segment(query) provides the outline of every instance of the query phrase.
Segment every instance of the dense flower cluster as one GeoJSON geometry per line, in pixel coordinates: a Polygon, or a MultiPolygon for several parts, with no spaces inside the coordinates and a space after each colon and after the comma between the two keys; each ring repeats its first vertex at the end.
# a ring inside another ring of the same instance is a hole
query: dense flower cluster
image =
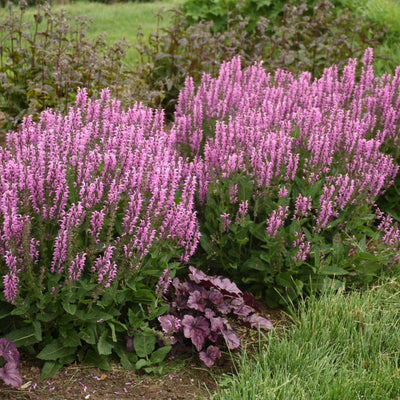
{"type": "Polygon", "coordinates": [[[169,242],[182,249],[181,259],[186,261],[195,250],[199,236],[197,218],[192,204],[197,181],[194,176],[186,174],[186,160],[179,156],[173,146],[174,136],[164,131],[163,113],[146,108],[138,104],[126,111],[121,110],[118,101],[111,101],[107,90],[103,90],[101,100],[89,101],[83,89],[78,93],[77,104],[65,117],[52,111],[43,112],[39,124],[25,118],[21,131],[8,134],[7,147],[0,149],[0,255],[4,260],[2,271],[6,300],[12,303],[17,297],[20,273],[33,266],[49,268],[53,274],[66,274],[65,281],[78,281],[87,265],[100,285],[109,286],[117,274],[134,270],[153,245],[162,241],[169,242]]]}
{"type": "MultiPolygon", "coordinates": [[[[172,131],[184,149],[188,149],[195,162],[193,169],[199,181],[199,199],[204,204],[207,200],[208,189],[213,182],[240,174],[250,175],[255,186],[264,192],[280,185],[290,184],[299,178],[305,187],[322,180],[323,185],[317,202],[305,193],[300,193],[295,201],[295,209],[292,214],[281,204],[265,220],[267,233],[273,238],[289,216],[299,219],[312,215],[314,220],[314,230],[320,232],[347,207],[358,201],[369,203],[391,185],[399,169],[391,156],[383,152],[398,142],[400,129],[400,67],[393,77],[385,74],[381,79],[374,76],[372,65],[373,52],[369,48],[365,54],[361,78],[356,80],[356,60],[350,60],[340,77],[336,66],[326,69],[321,79],[311,80],[310,73],[302,73],[297,79],[290,73],[278,69],[273,77],[266,73],[261,64],[256,64],[242,71],[240,57],[222,65],[219,76],[213,80],[209,75],[204,75],[200,86],[195,90],[192,79],[188,78],[184,89],[180,94],[175,115],[175,124],[172,131]]],[[[287,190],[282,185],[278,197],[286,197],[287,190]]],[[[224,228],[228,225],[224,216],[224,228]]]]}

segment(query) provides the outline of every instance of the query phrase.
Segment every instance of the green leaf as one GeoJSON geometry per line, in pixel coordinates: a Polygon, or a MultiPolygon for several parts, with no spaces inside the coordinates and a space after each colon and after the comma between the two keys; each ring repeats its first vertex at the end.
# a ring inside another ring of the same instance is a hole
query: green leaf
{"type": "Polygon", "coordinates": [[[268,267],[268,265],[259,258],[257,257],[251,257],[251,258],[247,260],[243,263],[243,267],[247,270],[267,271],[268,267]]]}
{"type": "Polygon", "coordinates": [[[28,346],[39,342],[40,340],[39,341],[37,337],[38,335],[37,329],[32,323],[32,325],[24,328],[18,329],[12,331],[6,335],[5,336],[8,340],[12,341],[16,346],[17,347],[24,346],[28,346]]]}
{"type": "Polygon", "coordinates": [[[123,368],[130,371],[135,369],[135,364],[138,360],[138,358],[136,354],[131,352],[127,352],[125,348],[121,345],[117,345],[114,349],[117,355],[119,356],[121,364],[123,368]]]}
{"type": "Polygon", "coordinates": [[[38,342],[42,341],[42,334],[41,323],[38,321],[33,321],[32,324],[34,328],[34,335],[38,342]]]}
{"type": "Polygon", "coordinates": [[[357,266],[356,271],[359,274],[369,275],[373,276],[377,274],[382,268],[382,265],[376,261],[369,261],[371,262],[366,262],[361,264],[357,266]]]}
{"type": "Polygon", "coordinates": [[[64,340],[68,341],[69,348],[70,347],[77,347],[81,345],[81,339],[78,333],[73,325],[69,324],[69,325],[60,327],[60,337],[64,340]]]}
{"type": "Polygon", "coordinates": [[[68,314],[75,315],[77,309],[77,305],[76,304],[66,303],[62,302],[64,303],[62,304],[64,309],[68,314]]]}
{"type": "Polygon", "coordinates": [[[115,329],[115,325],[113,323],[109,322],[108,323],[108,324],[110,327],[112,335],[112,338],[113,342],[117,342],[116,334],[115,329]]]}
{"type": "Polygon", "coordinates": [[[101,355],[109,355],[112,353],[113,345],[112,343],[108,342],[107,338],[108,334],[107,331],[104,331],[101,335],[98,342],[97,346],[98,352],[101,355]]]}
{"type": "Polygon", "coordinates": [[[87,327],[80,330],[78,334],[80,338],[89,344],[94,345],[96,342],[96,332],[95,327],[91,326],[87,326],[87,327]]]}
{"type": "Polygon", "coordinates": [[[104,312],[100,310],[93,310],[89,312],[85,312],[84,310],[80,309],[76,311],[75,315],[80,319],[85,322],[91,322],[95,323],[99,320],[107,321],[113,319],[114,315],[104,312]]]}
{"type": "Polygon", "coordinates": [[[63,363],[59,361],[46,361],[43,366],[41,371],[40,378],[41,380],[48,379],[54,376],[60,369],[63,365],[63,363]]]}
{"type": "Polygon", "coordinates": [[[7,316],[11,315],[12,309],[13,311],[13,306],[10,304],[5,302],[1,302],[0,305],[0,320],[7,317],[7,316]]]}
{"type": "Polygon", "coordinates": [[[344,269],[337,266],[331,265],[329,266],[327,266],[319,270],[318,273],[322,275],[335,275],[339,276],[340,275],[347,275],[348,273],[349,272],[344,269]]]}
{"type": "Polygon", "coordinates": [[[151,354],[150,358],[150,362],[153,364],[157,364],[163,361],[164,361],[165,358],[170,351],[172,347],[173,346],[164,346],[156,350],[151,354]]]}
{"type": "Polygon", "coordinates": [[[109,371],[112,369],[109,363],[109,356],[105,355],[100,355],[94,351],[93,350],[89,350],[85,358],[85,360],[87,363],[92,365],[103,370],[105,370],[109,371]]]}
{"type": "Polygon", "coordinates": [[[147,360],[142,358],[137,361],[135,365],[135,369],[139,370],[140,369],[145,366],[151,365],[149,364],[151,363],[147,360]]]}
{"type": "Polygon", "coordinates": [[[68,356],[76,352],[76,346],[71,347],[67,341],[62,343],[57,339],[46,345],[43,349],[36,357],[43,360],[58,360],[68,356]],[[68,343],[68,345],[65,344],[68,343]]]}
{"type": "Polygon", "coordinates": [[[211,242],[206,234],[202,234],[200,237],[200,244],[203,249],[208,255],[212,254],[213,250],[213,246],[212,246],[211,242]]]}
{"type": "Polygon", "coordinates": [[[156,339],[153,333],[148,331],[143,331],[135,334],[133,341],[134,347],[136,352],[139,357],[146,357],[153,352],[156,343],[156,339]]]}
{"type": "Polygon", "coordinates": [[[48,312],[44,313],[43,312],[39,314],[37,314],[36,319],[41,321],[43,322],[47,322],[54,321],[57,317],[57,313],[48,312]]]}
{"type": "Polygon", "coordinates": [[[251,224],[249,225],[249,229],[252,235],[258,239],[264,242],[267,240],[266,227],[265,221],[262,222],[257,224],[251,224]]]}

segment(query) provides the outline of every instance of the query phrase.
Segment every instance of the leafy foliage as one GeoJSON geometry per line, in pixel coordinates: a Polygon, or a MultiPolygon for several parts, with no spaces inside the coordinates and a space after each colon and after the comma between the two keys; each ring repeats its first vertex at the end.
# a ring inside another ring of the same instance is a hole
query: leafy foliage
{"type": "Polygon", "coordinates": [[[286,2],[281,0],[277,1],[267,0],[241,0],[237,1],[233,0],[186,0],[183,5],[183,10],[189,24],[194,25],[202,20],[213,22],[212,31],[222,33],[230,29],[230,25],[232,22],[233,16],[237,17],[239,15],[248,19],[248,24],[246,28],[247,32],[254,32],[256,26],[259,21],[261,16],[267,16],[269,20],[274,21],[280,15],[286,2]]]}
{"type": "Polygon", "coordinates": [[[211,367],[221,355],[218,345],[222,338],[230,349],[237,349],[240,345],[240,338],[230,324],[228,318],[234,318],[237,322],[255,329],[272,329],[273,327],[270,321],[256,313],[259,309],[252,294],[241,292],[235,284],[228,279],[215,276],[209,276],[193,267],[189,267],[190,271],[189,277],[190,281],[182,282],[177,278],[173,279],[171,284],[164,288],[163,298],[169,305],[169,312],[158,318],[162,329],[172,343],[175,354],[188,350],[188,342],[192,344],[199,353],[200,358],[206,366],[211,367]]]}

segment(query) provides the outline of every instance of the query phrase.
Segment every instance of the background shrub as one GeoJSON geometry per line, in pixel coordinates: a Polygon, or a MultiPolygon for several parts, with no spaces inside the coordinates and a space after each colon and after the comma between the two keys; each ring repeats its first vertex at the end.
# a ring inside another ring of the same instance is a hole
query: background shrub
{"type": "MultiPolygon", "coordinates": [[[[216,22],[212,20],[189,23],[201,17],[192,18],[193,11],[184,11],[193,6],[200,12],[211,13],[210,19],[215,11],[219,16],[225,2],[214,2],[207,8],[203,7],[203,2],[189,2],[183,11],[173,11],[170,27],[157,30],[147,41],[141,36],[137,47],[140,55],[140,72],[150,89],[160,93],[158,104],[165,108],[168,117],[172,118],[175,102],[187,76],[191,76],[196,84],[200,82],[201,75],[205,73],[216,74],[221,63],[240,55],[244,65],[250,65],[255,61],[263,61],[266,70],[271,73],[277,68],[282,68],[298,74],[305,70],[310,71],[313,77],[320,77],[325,68],[332,64],[336,64],[342,67],[350,57],[360,57],[368,46],[376,45],[385,31],[380,26],[367,23],[361,17],[347,9],[336,9],[330,1],[326,0],[317,3],[313,9],[306,1],[283,4],[278,16],[269,20],[270,16],[261,6],[257,12],[259,17],[256,24],[246,13],[246,5],[252,1],[239,4],[234,13],[223,14],[227,18],[226,29],[213,28],[216,22]]],[[[266,8],[279,6],[275,3],[264,2],[266,8]]]]}
{"type": "Polygon", "coordinates": [[[102,35],[90,40],[85,33],[90,23],[87,18],[67,15],[64,9],[55,13],[48,4],[38,5],[35,14],[26,14],[25,4],[21,3],[19,10],[13,7],[0,25],[0,108],[6,116],[6,129],[15,128],[26,113],[36,116],[43,110],[50,107],[66,112],[69,105],[73,104],[78,87],[85,87],[89,96],[99,95],[103,88],[108,87],[112,94],[128,105],[133,105],[132,97],[138,87],[132,80],[132,75],[122,61],[128,46],[123,40],[108,47],[102,35]]]}

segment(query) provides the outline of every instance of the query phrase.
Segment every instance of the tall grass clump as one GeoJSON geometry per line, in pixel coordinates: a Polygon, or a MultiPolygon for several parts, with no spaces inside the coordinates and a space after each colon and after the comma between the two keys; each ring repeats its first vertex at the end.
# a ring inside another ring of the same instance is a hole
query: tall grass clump
{"type": "Polygon", "coordinates": [[[373,54],[370,48],[365,54],[360,80],[356,80],[356,60],[350,60],[340,76],[336,65],[326,70],[320,79],[311,80],[311,73],[303,73],[297,79],[290,73],[278,69],[274,75],[267,74],[259,63],[242,71],[239,57],[223,64],[217,79],[205,74],[197,90],[191,78],[187,79],[185,89],[180,92],[173,131],[186,155],[192,158],[199,185],[197,200],[201,233],[200,246],[195,258],[197,266],[229,276],[237,283],[266,298],[269,305],[276,305],[281,296],[292,299],[313,287],[321,289],[340,276],[363,283],[367,282],[398,261],[399,229],[376,205],[375,201],[393,184],[398,170],[398,137],[400,118],[399,67],[393,77],[386,75],[381,79],[374,76],[372,65],[373,54]]]}
{"type": "Polygon", "coordinates": [[[109,99],[109,91],[103,90],[100,100],[88,100],[86,90],[78,93],[76,105],[65,116],[50,110],[42,113],[39,122],[33,122],[31,117],[24,119],[20,132],[9,132],[6,146],[0,148],[0,273],[2,277],[0,284],[0,334],[45,362],[43,375],[50,375],[64,364],[77,360],[84,360],[105,369],[110,368],[109,361],[112,356],[118,356],[125,368],[133,369],[139,358],[148,358],[155,351],[152,361],[161,361],[170,348],[157,347],[151,321],[169,310],[156,295],[154,287],[165,269],[172,274],[182,261],[187,261],[196,247],[199,235],[196,213],[193,206],[196,178],[188,174],[185,160],[174,150],[174,137],[163,129],[163,112],[149,109],[137,104],[132,109],[122,110],[118,101],[109,99]],[[135,352],[129,353],[126,346],[134,335],[135,352]]]}
{"type": "Polygon", "coordinates": [[[374,399],[378,400],[397,399],[400,394],[400,384],[396,378],[400,360],[399,348],[400,342],[400,317],[399,312],[400,300],[398,279],[394,279],[362,293],[356,291],[346,294],[342,291],[326,293],[318,299],[314,296],[300,303],[298,310],[294,312],[294,327],[288,328],[282,332],[272,332],[263,337],[257,353],[252,355],[243,351],[237,359],[237,375],[226,376],[221,380],[222,387],[211,399],[277,400],[282,399],[374,399]]]}

